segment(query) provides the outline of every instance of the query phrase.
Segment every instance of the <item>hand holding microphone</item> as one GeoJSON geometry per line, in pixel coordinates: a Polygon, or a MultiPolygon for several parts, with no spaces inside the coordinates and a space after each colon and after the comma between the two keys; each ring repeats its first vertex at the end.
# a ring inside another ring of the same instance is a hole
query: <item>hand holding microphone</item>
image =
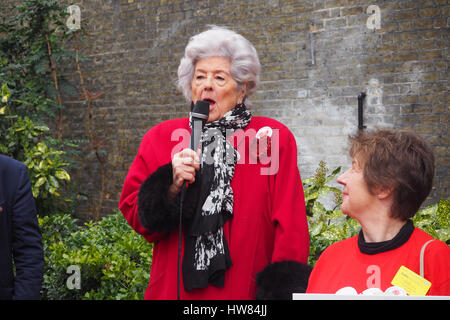
{"type": "Polygon", "coordinates": [[[200,161],[198,153],[191,149],[187,148],[174,155],[172,162],[173,178],[173,182],[169,189],[169,195],[171,198],[175,198],[181,190],[182,187],[185,182],[191,184],[195,182],[195,172],[200,169],[200,161]]]}
{"type": "Polygon", "coordinates": [[[176,154],[174,156],[172,160],[173,182],[169,189],[169,195],[172,199],[176,197],[183,187],[184,182],[191,184],[195,182],[195,172],[200,169],[200,156],[201,150],[197,150],[203,129],[209,115],[209,102],[198,100],[192,109],[191,114],[192,131],[191,132],[190,148],[187,148],[176,154]]]}

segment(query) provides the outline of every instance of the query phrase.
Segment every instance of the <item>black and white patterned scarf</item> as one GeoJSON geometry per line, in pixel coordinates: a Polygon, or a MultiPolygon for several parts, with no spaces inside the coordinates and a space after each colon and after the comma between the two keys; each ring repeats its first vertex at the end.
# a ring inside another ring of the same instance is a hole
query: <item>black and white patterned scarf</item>
{"type": "Polygon", "coordinates": [[[185,227],[185,251],[183,259],[183,281],[185,290],[189,291],[196,288],[205,288],[210,283],[216,286],[224,286],[225,271],[231,266],[231,260],[226,240],[223,233],[223,226],[233,215],[233,192],[230,184],[234,175],[235,165],[240,155],[227,139],[227,135],[238,129],[243,129],[249,124],[252,116],[243,103],[239,104],[220,119],[205,125],[200,142],[202,146],[201,169],[196,175],[196,180],[200,185],[198,199],[193,219],[185,227]]]}

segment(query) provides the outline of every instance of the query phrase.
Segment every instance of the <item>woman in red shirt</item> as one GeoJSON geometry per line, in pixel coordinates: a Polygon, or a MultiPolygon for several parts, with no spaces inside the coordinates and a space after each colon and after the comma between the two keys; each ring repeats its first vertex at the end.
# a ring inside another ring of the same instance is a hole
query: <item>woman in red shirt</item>
{"type": "Polygon", "coordinates": [[[450,295],[450,249],[443,241],[435,240],[422,230],[415,228],[411,220],[431,190],[434,173],[434,157],[432,151],[425,141],[412,132],[404,131],[379,130],[372,132],[361,132],[350,138],[352,144],[350,152],[352,159],[351,168],[339,177],[337,181],[343,185],[343,200],[341,208],[343,213],[357,220],[362,227],[358,235],[331,245],[322,253],[315,266],[309,280],[307,293],[338,293],[349,292],[360,293],[395,291],[394,285],[403,289],[408,294],[419,294],[414,288],[414,284],[407,281],[391,283],[402,265],[425,279],[432,284],[428,289],[421,286],[421,294],[436,295],[450,295]]]}

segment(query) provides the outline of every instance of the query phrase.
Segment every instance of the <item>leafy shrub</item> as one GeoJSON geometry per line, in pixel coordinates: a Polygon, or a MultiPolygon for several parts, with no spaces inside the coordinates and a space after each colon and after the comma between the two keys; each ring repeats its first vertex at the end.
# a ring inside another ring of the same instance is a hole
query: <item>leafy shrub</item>
{"type": "Polygon", "coordinates": [[[44,141],[40,141],[41,136],[50,129],[46,126],[35,124],[32,120],[27,117],[15,116],[5,117],[4,121],[10,122],[10,126],[0,134],[0,153],[10,155],[16,159],[22,160],[27,167],[32,183],[32,191],[35,198],[40,197],[46,199],[52,196],[61,196],[58,192],[63,181],[69,181],[70,177],[65,168],[68,164],[62,160],[63,151],[55,150],[47,145],[44,141]]]}
{"type": "Polygon", "coordinates": [[[358,231],[358,223],[341,212],[340,207],[342,200],[341,190],[335,187],[326,185],[333,180],[340,171],[341,167],[336,168],[332,173],[328,175],[328,169],[324,161],[321,161],[317,170],[314,176],[303,180],[303,185],[305,196],[305,202],[309,229],[310,237],[310,253],[308,263],[313,266],[323,251],[330,245],[338,241],[355,235],[358,231]],[[326,209],[325,205],[321,202],[321,197],[328,195],[331,192],[334,196],[334,206],[330,209],[326,209]]]}
{"type": "Polygon", "coordinates": [[[151,262],[152,246],[142,237],[134,232],[120,213],[117,212],[104,218],[98,222],[88,222],[81,226],[77,226],[77,221],[66,214],[48,216],[39,219],[43,233],[46,267],[43,284],[42,299],[142,299],[148,283],[151,262]],[[81,279],[81,289],[68,289],[67,282],[69,277],[68,268],[72,265],[79,267],[81,279]]]}
{"type": "Polygon", "coordinates": [[[450,245],[450,199],[441,199],[439,203],[429,206],[421,210],[414,216],[413,221],[415,226],[423,230],[429,234],[434,238],[438,239],[450,245]]]}
{"type": "Polygon", "coordinates": [[[63,160],[64,152],[60,150],[56,150],[47,144],[44,139],[46,134],[49,130],[47,126],[37,124],[26,116],[14,115],[4,115],[0,114],[0,153],[8,155],[13,158],[22,162],[27,166],[31,182],[32,191],[33,195],[36,200],[36,205],[39,215],[45,215],[51,213],[59,204],[70,200],[60,195],[66,182],[70,181],[70,176],[66,170],[68,163],[63,160]]]}

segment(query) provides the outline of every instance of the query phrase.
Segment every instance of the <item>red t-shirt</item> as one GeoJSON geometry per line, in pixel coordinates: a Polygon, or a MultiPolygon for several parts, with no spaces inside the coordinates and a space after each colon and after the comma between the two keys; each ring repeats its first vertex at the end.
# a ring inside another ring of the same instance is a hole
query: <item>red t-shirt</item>
{"type": "MultiPolygon", "coordinates": [[[[420,252],[423,245],[433,238],[422,230],[415,228],[408,241],[396,249],[371,255],[363,254],[358,247],[358,236],[340,241],[328,247],[319,258],[311,274],[308,285],[307,293],[335,293],[340,289],[346,287],[353,287],[359,294],[369,288],[375,287],[383,291],[392,286],[391,282],[397,272],[402,265],[418,274],[420,273],[420,252]]],[[[427,295],[450,295],[450,249],[443,241],[435,240],[426,245],[424,260],[424,278],[432,283],[427,295]]]]}

